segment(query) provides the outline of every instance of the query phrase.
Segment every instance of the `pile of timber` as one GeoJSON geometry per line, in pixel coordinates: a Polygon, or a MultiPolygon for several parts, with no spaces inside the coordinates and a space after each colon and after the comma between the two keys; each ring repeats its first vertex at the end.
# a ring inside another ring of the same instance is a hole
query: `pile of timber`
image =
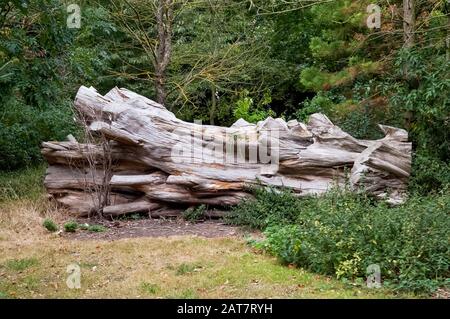
{"type": "Polygon", "coordinates": [[[411,166],[411,146],[406,130],[380,125],[385,137],[378,140],[358,140],[335,126],[324,114],[312,114],[307,124],[270,118],[253,125],[241,119],[228,128],[184,122],[160,104],[126,89],[115,88],[102,97],[94,88],[80,87],[74,105],[88,136],[92,136],[91,142],[80,143],[72,137],[62,142],[43,142],[41,151],[49,165],[45,179],[45,186],[51,198],[81,217],[96,213],[115,216],[135,212],[147,212],[157,215],[171,214],[172,209],[202,204],[213,206],[227,206],[234,205],[251,196],[251,185],[287,187],[300,196],[323,193],[334,187],[350,186],[352,190],[364,191],[394,203],[400,203],[404,198],[411,166]]]}

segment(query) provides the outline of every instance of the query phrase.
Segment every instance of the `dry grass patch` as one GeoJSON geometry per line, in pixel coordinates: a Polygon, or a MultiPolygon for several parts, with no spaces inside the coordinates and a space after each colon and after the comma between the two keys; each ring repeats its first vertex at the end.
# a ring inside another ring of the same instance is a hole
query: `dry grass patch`
{"type": "Polygon", "coordinates": [[[56,236],[48,232],[43,226],[44,219],[50,219],[60,226],[70,217],[65,212],[57,208],[53,202],[47,200],[43,185],[43,177],[46,167],[40,166],[34,168],[30,168],[20,172],[0,173],[0,247],[5,244],[38,244],[36,242],[45,241],[56,236]]]}
{"type": "Polygon", "coordinates": [[[67,217],[64,213],[57,209],[53,204],[43,197],[37,200],[31,199],[22,199],[0,203],[0,247],[4,241],[10,243],[35,243],[39,241],[44,240],[55,235],[48,232],[42,225],[45,219],[49,218],[58,224],[62,224],[67,217]]]}

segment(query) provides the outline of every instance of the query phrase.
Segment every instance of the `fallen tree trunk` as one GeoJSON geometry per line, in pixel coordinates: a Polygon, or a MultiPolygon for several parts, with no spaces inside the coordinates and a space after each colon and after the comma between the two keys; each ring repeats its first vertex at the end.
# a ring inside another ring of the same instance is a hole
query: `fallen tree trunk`
{"type": "Polygon", "coordinates": [[[313,114],[307,124],[270,118],[253,125],[241,119],[228,128],[181,121],[161,105],[126,89],[115,88],[103,97],[92,88],[80,87],[75,100],[75,107],[86,130],[90,134],[103,137],[101,141],[108,143],[108,148],[92,143],[79,143],[71,137],[69,142],[46,142],[42,144],[42,153],[49,164],[45,180],[45,185],[49,193],[57,201],[80,215],[87,215],[98,211],[115,216],[131,212],[154,211],[175,206],[204,204],[216,206],[236,205],[243,199],[251,197],[248,187],[252,185],[281,186],[289,188],[300,196],[323,193],[335,185],[339,187],[349,184],[352,189],[362,189],[376,196],[398,203],[403,199],[410,171],[411,161],[411,146],[406,130],[380,125],[381,130],[387,135],[382,139],[374,141],[356,139],[343,131],[322,114],[313,114]],[[98,192],[107,191],[109,196],[105,207],[99,199],[98,192]],[[104,164],[108,159],[112,162],[107,172],[104,164]]]}

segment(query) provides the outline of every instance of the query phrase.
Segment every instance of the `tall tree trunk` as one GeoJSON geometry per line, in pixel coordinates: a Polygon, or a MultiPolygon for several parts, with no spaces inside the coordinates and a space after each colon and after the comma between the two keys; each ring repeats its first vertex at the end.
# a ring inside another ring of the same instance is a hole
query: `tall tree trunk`
{"type": "MultiPolygon", "coordinates": [[[[447,61],[450,61],[450,34],[447,34],[446,41],[446,48],[447,46],[446,57],[447,61]]],[[[448,15],[447,18],[447,26],[450,31],[450,15],[448,15]]],[[[450,2],[448,2],[449,6],[450,8],[450,2]]]]}
{"type": "Polygon", "coordinates": [[[157,102],[163,105],[165,104],[167,96],[166,92],[165,83],[165,74],[166,73],[161,70],[156,70],[155,78],[155,82],[156,94],[157,102]]]}
{"type": "Polygon", "coordinates": [[[155,83],[157,98],[157,102],[165,106],[167,95],[165,84],[166,86],[166,70],[171,58],[172,48],[172,35],[173,13],[173,0],[158,0],[156,13],[156,17],[158,37],[158,43],[155,51],[155,83]]]}
{"type": "Polygon", "coordinates": [[[217,103],[216,92],[216,88],[214,84],[211,84],[211,100],[210,119],[210,124],[213,125],[216,123],[214,121],[215,117],[217,103]]]}
{"type": "MultiPolygon", "coordinates": [[[[413,48],[415,40],[414,34],[415,28],[415,4],[414,0],[403,0],[403,18],[404,40],[404,48],[413,48]]],[[[403,70],[404,78],[411,86],[411,80],[410,69],[407,62],[403,64],[403,70]]],[[[415,116],[414,111],[407,111],[405,115],[406,122],[410,123],[414,120],[415,116]]]]}
{"type": "Polygon", "coordinates": [[[404,39],[404,44],[406,48],[410,48],[414,45],[415,39],[414,35],[416,19],[415,18],[415,1],[413,0],[403,0],[403,10],[404,12],[403,17],[404,39]]]}

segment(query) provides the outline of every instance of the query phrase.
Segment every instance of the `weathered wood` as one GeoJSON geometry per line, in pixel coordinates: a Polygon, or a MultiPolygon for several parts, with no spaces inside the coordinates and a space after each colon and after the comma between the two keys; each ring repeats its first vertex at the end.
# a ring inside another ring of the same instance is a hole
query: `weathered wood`
{"type": "Polygon", "coordinates": [[[107,216],[118,216],[123,215],[129,213],[134,213],[147,212],[149,213],[162,207],[162,205],[158,203],[152,203],[147,200],[143,199],[144,200],[137,200],[134,202],[109,206],[103,208],[103,214],[107,216]]]}
{"type": "Polygon", "coordinates": [[[110,154],[106,155],[101,145],[83,144],[72,138],[66,142],[46,142],[42,144],[42,153],[50,164],[45,180],[45,185],[58,202],[82,213],[91,212],[93,206],[80,191],[91,192],[109,176],[108,184],[111,188],[111,196],[117,201],[103,208],[104,214],[117,215],[130,212],[155,209],[159,205],[188,205],[202,204],[224,206],[233,205],[250,196],[248,186],[257,184],[288,187],[300,196],[324,193],[332,187],[349,183],[354,189],[363,190],[394,203],[400,202],[404,197],[411,166],[411,145],[406,130],[379,125],[386,137],[376,141],[358,140],[343,131],[322,114],[313,114],[307,124],[270,118],[253,125],[241,119],[228,128],[181,121],[161,105],[126,89],[115,88],[103,97],[92,88],[80,87],[75,100],[75,108],[82,117],[82,123],[93,135],[101,135],[110,141],[110,154]],[[111,158],[113,163],[110,173],[106,175],[101,169],[106,158],[111,158]]]}
{"type": "Polygon", "coordinates": [[[115,175],[111,178],[110,185],[115,186],[130,186],[149,185],[153,185],[162,184],[166,182],[168,176],[161,172],[156,172],[146,175],[115,175]]]}
{"type": "MultiPolygon", "coordinates": [[[[48,189],[49,193],[56,202],[67,208],[72,214],[82,217],[90,216],[95,214],[98,206],[97,197],[92,193],[88,192],[74,191],[57,189],[48,189]]],[[[135,198],[120,194],[112,194],[110,198],[110,205],[114,206],[116,205],[125,204],[133,202],[137,199],[135,198]]]]}

